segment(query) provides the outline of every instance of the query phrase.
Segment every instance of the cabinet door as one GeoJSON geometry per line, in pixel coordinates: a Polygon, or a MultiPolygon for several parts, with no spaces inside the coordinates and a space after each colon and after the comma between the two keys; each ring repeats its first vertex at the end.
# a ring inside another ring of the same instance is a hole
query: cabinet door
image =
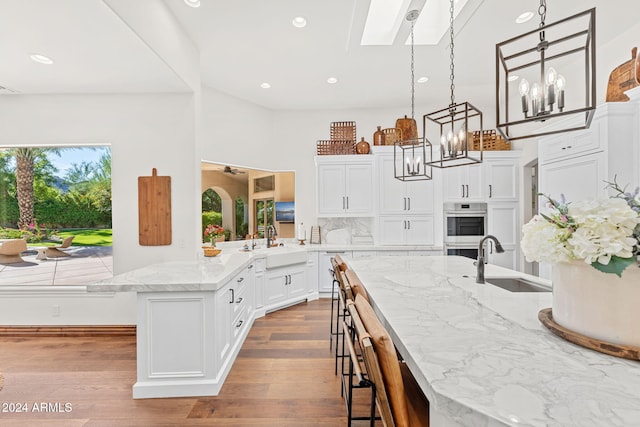
{"type": "Polygon", "coordinates": [[[464,200],[466,197],[467,174],[464,169],[468,166],[462,166],[460,167],[454,167],[443,170],[444,184],[444,199],[449,201],[464,200]]]}
{"type": "Polygon", "coordinates": [[[517,257],[518,252],[516,247],[503,247],[504,251],[503,253],[498,253],[495,251],[495,247],[491,241],[487,243],[489,247],[487,250],[487,261],[492,264],[507,268],[514,270],[518,270],[517,263],[517,257]]]}
{"type": "Polygon", "coordinates": [[[489,202],[494,201],[518,201],[518,161],[503,160],[499,161],[493,161],[486,161],[485,168],[485,174],[487,181],[487,199],[489,202]]]}
{"type": "Polygon", "coordinates": [[[403,245],[405,242],[405,233],[407,229],[407,220],[402,216],[391,216],[387,217],[379,217],[380,241],[380,245],[403,245]]]}
{"type": "Polygon", "coordinates": [[[485,191],[484,190],[484,173],[483,164],[475,164],[464,166],[456,167],[456,169],[462,169],[466,174],[466,179],[465,183],[466,187],[466,195],[465,200],[473,200],[480,201],[484,200],[485,191]]]}
{"type": "Polygon", "coordinates": [[[327,251],[319,253],[318,270],[318,291],[321,293],[331,293],[332,291],[333,281],[332,276],[329,270],[332,269],[331,262],[330,263],[331,258],[337,255],[346,260],[351,258],[351,251],[327,251]]]}
{"type": "MultiPolygon", "coordinates": [[[[584,156],[541,165],[539,169],[539,184],[540,192],[550,196],[555,199],[560,199],[561,195],[565,196],[568,201],[574,201],[592,198],[598,196],[606,196],[603,183],[605,178],[604,152],[599,152],[584,156]]],[[[540,211],[545,211],[547,206],[546,199],[540,199],[540,211]]]]}
{"type": "Polygon", "coordinates": [[[394,161],[393,157],[384,157],[380,159],[380,166],[378,170],[379,174],[379,210],[381,214],[404,214],[407,209],[407,197],[405,193],[406,187],[405,183],[395,178],[394,171],[394,161]]]}
{"type": "Polygon", "coordinates": [[[371,164],[355,164],[346,166],[346,212],[353,214],[363,214],[369,216],[373,215],[373,189],[374,185],[373,178],[373,169],[371,164]]]}
{"type": "Polygon", "coordinates": [[[407,227],[405,231],[405,243],[411,245],[430,245],[434,243],[434,226],[433,217],[428,216],[418,217],[410,216],[412,217],[406,217],[407,227]]]}
{"type": "Polygon", "coordinates": [[[487,209],[488,234],[494,235],[503,246],[515,245],[519,243],[520,232],[519,221],[519,210],[517,202],[499,203],[489,203],[487,209]]]}
{"type": "Polygon", "coordinates": [[[267,272],[265,291],[265,305],[268,306],[283,301],[286,297],[286,288],[288,279],[280,268],[276,271],[267,272]]]}
{"type": "Polygon", "coordinates": [[[418,181],[408,182],[405,184],[406,188],[407,208],[406,210],[408,214],[432,214],[434,210],[434,203],[435,193],[434,189],[437,182],[438,181],[431,180],[427,181],[418,181]]]}
{"type": "Polygon", "coordinates": [[[484,169],[482,164],[468,165],[448,168],[443,171],[445,184],[444,187],[444,198],[449,201],[482,201],[484,196],[484,180],[483,173],[484,169]]]}
{"type": "Polygon", "coordinates": [[[304,296],[307,292],[306,276],[304,267],[299,269],[293,269],[289,270],[287,274],[288,278],[287,291],[287,298],[293,298],[299,296],[304,296]]]}
{"type": "Polygon", "coordinates": [[[345,165],[339,165],[327,164],[318,166],[318,181],[317,185],[318,201],[318,211],[319,215],[336,214],[344,213],[346,206],[346,196],[345,192],[346,184],[345,165]]]}

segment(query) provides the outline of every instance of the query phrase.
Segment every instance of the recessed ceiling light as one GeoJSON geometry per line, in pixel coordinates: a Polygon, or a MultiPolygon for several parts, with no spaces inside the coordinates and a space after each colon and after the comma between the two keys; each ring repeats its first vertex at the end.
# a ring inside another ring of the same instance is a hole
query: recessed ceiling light
{"type": "Polygon", "coordinates": [[[54,61],[50,58],[44,55],[40,54],[32,53],[34,54],[30,54],[30,58],[34,61],[39,63],[48,65],[53,64],[54,61]]]}
{"type": "Polygon", "coordinates": [[[528,11],[521,14],[516,18],[515,22],[519,24],[527,22],[532,19],[533,15],[534,16],[533,12],[529,11],[528,11]]]}
{"type": "Polygon", "coordinates": [[[201,3],[200,0],[184,0],[185,3],[189,6],[195,8],[200,7],[201,3]]]}
{"type": "Polygon", "coordinates": [[[511,82],[515,81],[519,79],[519,76],[514,74],[515,75],[511,75],[508,77],[508,81],[511,82]]]}
{"type": "Polygon", "coordinates": [[[338,79],[334,77],[330,77],[327,79],[327,83],[332,84],[333,84],[337,83],[338,79]]]}
{"type": "Polygon", "coordinates": [[[300,16],[299,17],[295,17],[292,21],[292,25],[297,28],[302,28],[306,26],[307,22],[305,18],[300,16]]]}
{"type": "Polygon", "coordinates": [[[429,79],[428,77],[424,76],[419,78],[418,78],[417,82],[420,83],[424,83],[428,81],[429,79]]]}
{"type": "Polygon", "coordinates": [[[265,82],[261,84],[260,87],[264,89],[268,89],[272,86],[269,83],[265,82]]]}

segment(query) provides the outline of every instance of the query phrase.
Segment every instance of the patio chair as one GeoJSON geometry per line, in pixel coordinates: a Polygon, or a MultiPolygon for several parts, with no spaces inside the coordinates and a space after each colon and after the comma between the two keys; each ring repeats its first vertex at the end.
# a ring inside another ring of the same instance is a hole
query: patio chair
{"type": "Polygon", "coordinates": [[[61,249],[65,249],[70,247],[73,240],[76,236],[69,236],[63,240],[62,244],[57,246],[49,247],[46,250],[46,255],[48,258],[67,257],[71,255],[61,250],[61,249]]]}
{"type": "Polygon", "coordinates": [[[19,263],[24,261],[20,254],[27,250],[27,245],[25,240],[21,239],[12,239],[3,242],[0,246],[0,263],[3,264],[19,263]]]}

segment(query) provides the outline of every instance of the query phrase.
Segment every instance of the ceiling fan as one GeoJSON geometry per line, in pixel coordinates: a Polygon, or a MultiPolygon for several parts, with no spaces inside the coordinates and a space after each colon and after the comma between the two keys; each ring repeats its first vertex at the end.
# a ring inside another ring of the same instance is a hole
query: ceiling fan
{"type": "Polygon", "coordinates": [[[224,173],[227,173],[233,175],[240,174],[244,174],[245,172],[246,171],[242,171],[236,168],[232,168],[229,166],[225,166],[223,170],[224,173]]]}

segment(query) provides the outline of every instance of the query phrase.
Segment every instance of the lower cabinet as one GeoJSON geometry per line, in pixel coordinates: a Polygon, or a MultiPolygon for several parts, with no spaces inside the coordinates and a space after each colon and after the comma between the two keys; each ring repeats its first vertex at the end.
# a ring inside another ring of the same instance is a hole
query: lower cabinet
{"type": "Polygon", "coordinates": [[[264,293],[264,303],[267,310],[292,302],[296,299],[305,297],[308,292],[308,288],[306,278],[306,263],[277,268],[267,270],[264,293]]]}
{"type": "Polygon", "coordinates": [[[253,311],[254,277],[253,264],[251,264],[227,283],[224,287],[217,292],[216,301],[216,344],[217,360],[219,369],[232,361],[232,355],[242,343],[239,339],[244,331],[249,325],[253,311]]]}
{"type": "Polygon", "coordinates": [[[504,253],[498,253],[492,241],[488,240],[485,245],[485,250],[486,260],[490,263],[514,270],[518,270],[519,244],[519,236],[520,232],[519,219],[519,209],[518,202],[495,202],[488,204],[488,234],[494,235],[500,242],[504,250],[504,253]]]}
{"type": "Polygon", "coordinates": [[[318,259],[318,274],[317,278],[318,290],[322,297],[326,297],[331,296],[333,282],[331,259],[337,255],[338,255],[346,261],[352,257],[352,251],[325,251],[319,252],[318,259]]]}

